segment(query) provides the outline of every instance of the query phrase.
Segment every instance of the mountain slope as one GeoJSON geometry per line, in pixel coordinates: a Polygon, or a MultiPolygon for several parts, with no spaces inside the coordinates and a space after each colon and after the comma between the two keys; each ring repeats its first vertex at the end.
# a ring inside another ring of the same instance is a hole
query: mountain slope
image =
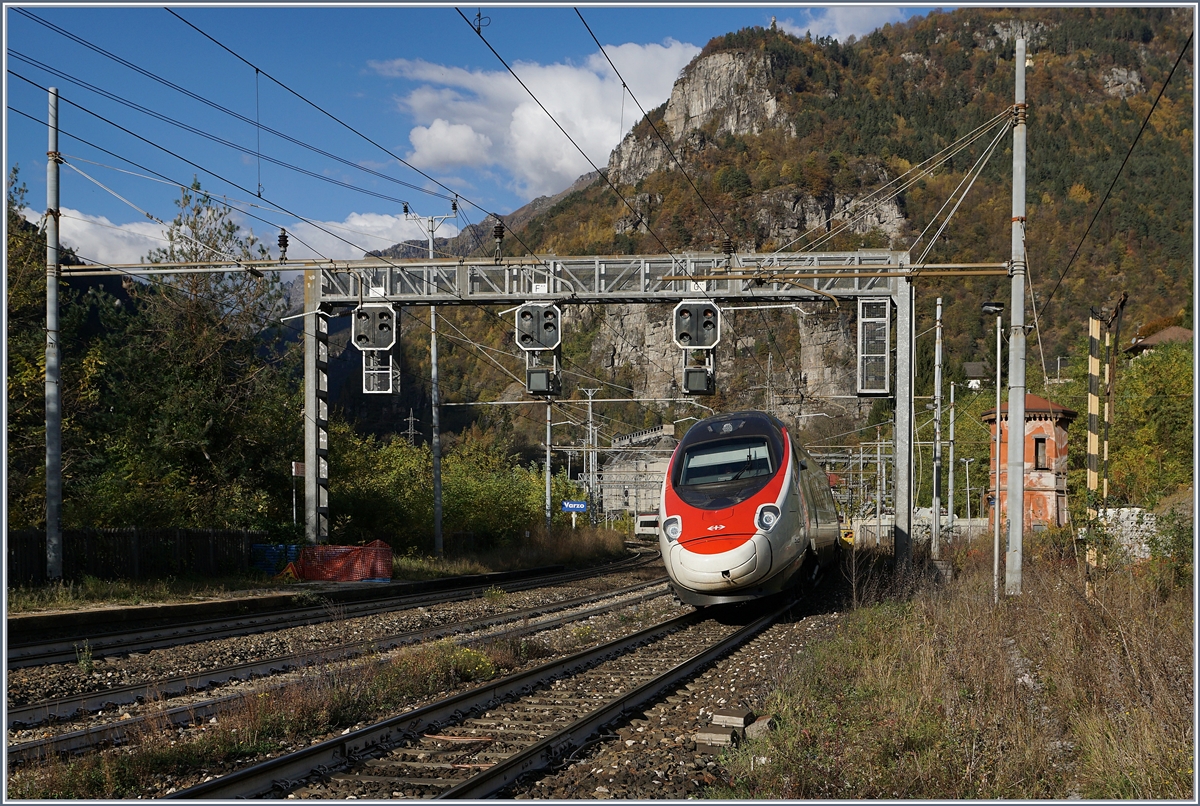
{"type": "MultiPolygon", "coordinates": [[[[821,251],[891,246],[921,255],[940,222],[939,211],[984,151],[984,141],[963,151],[856,225],[845,224],[867,194],[1006,112],[1013,102],[1015,36],[1028,38],[1027,255],[1038,332],[1030,335],[1030,375],[1042,353],[1053,372],[1056,356],[1071,356],[1063,372],[1082,371],[1084,356],[1075,353],[1089,312],[1128,290],[1127,331],[1167,315],[1189,325],[1192,292],[1193,64],[1185,55],[1134,150],[1129,151],[1192,28],[1189,9],[1028,9],[961,9],[884,27],[859,41],[799,38],[759,27],[715,38],[679,77],[669,101],[638,124],[611,155],[606,171],[625,201],[600,180],[584,177],[556,197],[538,200],[506,218],[505,254],[642,254],[681,250],[720,251],[727,236],[739,252],[801,251],[821,239],[821,251]],[[1129,158],[1108,199],[1099,206],[1128,152],[1129,158]]],[[[802,313],[746,312],[730,318],[730,336],[718,351],[721,406],[765,405],[768,384],[798,403],[788,413],[842,410],[852,377],[853,314],[814,302],[802,313]]],[[[574,355],[593,380],[568,378],[568,387],[596,385],[595,375],[647,397],[674,397],[668,378],[680,359],[661,327],[667,311],[611,309],[568,311],[566,325],[577,328],[574,355]]],[[[927,258],[931,262],[1003,262],[1011,253],[1011,138],[1007,133],[927,258]]],[[[1008,299],[1008,278],[925,278],[917,285],[918,333],[928,329],[936,296],[945,298],[946,378],[960,380],[963,361],[993,361],[994,331],[978,309],[984,299],[1008,299]]],[[[684,413],[653,405],[621,414],[628,430],[684,413]]],[[[931,382],[929,338],[918,340],[918,394],[931,382]]],[[[492,317],[476,316],[482,328],[504,335],[492,317]]],[[[484,248],[491,249],[490,221],[479,225],[484,248]]],[[[473,334],[472,313],[464,310],[460,327],[473,334]]],[[[847,412],[861,425],[862,408],[851,404],[847,412]]]]}

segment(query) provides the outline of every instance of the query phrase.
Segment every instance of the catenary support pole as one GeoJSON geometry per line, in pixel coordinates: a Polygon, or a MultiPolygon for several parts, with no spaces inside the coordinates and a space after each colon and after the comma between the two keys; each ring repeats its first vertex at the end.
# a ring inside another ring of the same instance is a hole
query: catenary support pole
{"type": "Polygon", "coordinates": [[[58,90],[52,87],[49,91],[46,233],[46,300],[47,304],[45,370],[46,494],[46,536],[47,576],[49,580],[60,580],[63,575],[63,552],[61,528],[62,486],[61,403],[59,325],[59,276],[60,272],[59,229],[59,167],[61,158],[58,151],[58,90]]]}
{"type": "Polygon", "coordinates": [[[994,603],[998,603],[998,596],[1000,581],[1001,509],[1001,482],[1000,478],[1003,419],[1001,413],[1002,315],[998,314],[996,321],[996,390],[995,421],[996,425],[994,471],[994,501],[992,510],[994,522],[993,526],[994,530],[993,587],[994,603]]]}
{"type": "Polygon", "coordinates": [[[955,389],[955,383],[951,382],[950,387],[949,428],[948,442],[949,447],[947,494],[948,504],[947,502],[948,516],[947,531],[952,535],[954,534],[955,520],[955,389]]]}
{"type": "Polygon", "coordinates": [[[942,395],[942,297],[936,299],[936,322],[934,398],[934,426],[933,473],[931,515],[931,557],[935,560],[940,559],[941,525],[942,446],[941,439],[942,395]]]}
{"type": "Polygon", "coordinates": [[[877,425],[876,442],[876,490],[875,513],[876,517],[875,546],[879,547],[881,539],[882,523],[882,501],[884,486],[884,468],[882,460],[882,445],[881,430],[877,425]]]}
{"type": "Polygon", "coordinates": [[[600,388],[580,389],[588,396],[588,415],[585,462],[585,473],[590,521],[594,526],[596,522],[596,497],[595,492],[597,480],[596,475],[596,466],[597,460],[595,430],[593,415],[593,398],[600,388]]]}
{"type": "Polygon", "coordinates": [[[1025,411],[1026,379],[1025,284],[1026,264],[1024,241],[1026,165],[1026,125],[1025,76],[1026,43],[1023,38],[1016,40],[1015,65],[1016,69],[1013,140],[1013,163],[1011,329],[1009,344],[1009,420],[1007,478],[1008,549],[1006,556],[1006,594],[1019,595],[1022,591],[1024,509],[1025,411]]]}
{"type": "Polygon", "coordinates": [[[913,356],[913,283],[908,277],[901,277],[894,280],[893,298],[897,308],[895,415],[894,432],[894,502],[895,516],[894,537],[894,556],[897,568],[907,568],[912,562],[912,471],[913,401],[912,396],[913,356]]]}
{"type": "Polygon", "coordinates": [[[546,407],[546,449],[545,472],[545,515],[546,539],[550,539],[552,514],[551,505],[552,501],[551,494],[551,457],[552,435],[551,431],[552,399],[547,396],[546,407]]]}
{"type": "Polygon", "coordinates": [[[434,548],[435,556],[442,557],[444,552],[443,535],[443,524],[440,422],[440,394],[438,372],[437,319],[436,306],[430,306],[431,352],[431,417],[432,423],[431,442],[433,469],[433,488],[434,548]]]}

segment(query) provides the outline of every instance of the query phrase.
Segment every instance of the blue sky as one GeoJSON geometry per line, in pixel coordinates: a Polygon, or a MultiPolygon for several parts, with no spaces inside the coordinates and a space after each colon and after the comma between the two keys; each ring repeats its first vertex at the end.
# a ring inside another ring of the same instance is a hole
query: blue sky
{"type": "MultiPolygon", "coordinates": [[[[452,197],[459,193],[461,216],[440,226],[440,237],[491,212],[506,214],[538,196],[556,193],[606,158],[641,114],[572,7],[460,7],[472,22],[481,13],[482,35],[585,151],[582,156],[492,53],[454,6],[273,7],[171,7],[197,30],[161,7],[24,5],[5,6],[6,76],[5,164],[28,186],[30,215],[45,208],[47,86],[60,91],[62,241],[89,261],[132,264],[161,243],[162,224],[174,217],[178,186],[197,177],[205,189],[229,201],[241,225],[273,248],[280,226],[293,234],[289,257],[352,258],[409,238],[425,238],[419,225],[402,216],[402,201],[422,216],[448,215],[452,197]],[[196,131],[157,119],[147,112],[173,119],[196,131]]],[[[649,110],[665,102],[680,71],[712,37],[745,27],[776,23],[791,33],[848,39],[929,9],[851,4],[837,7],[731,6],[604,7],[580,5],[580,11],[642,107],[649,110]]]]}

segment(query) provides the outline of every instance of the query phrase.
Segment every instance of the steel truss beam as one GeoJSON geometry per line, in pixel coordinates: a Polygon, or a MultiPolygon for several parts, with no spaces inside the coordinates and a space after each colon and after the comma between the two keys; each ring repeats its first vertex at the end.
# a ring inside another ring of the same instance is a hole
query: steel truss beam
{"type": "Polygon", "coordinates": [[[797,253],[737,256],[731,261],[723,254],[701,254],[642,256],[598,256],[511,260],[500,263],[462,260],[355,261],[321,267],[321,303],[332,305],[356,305],[365,300],[384,300],[407,305],[509,304],[533,301],[593,303],[668,303],[702,295],[715,301],[785,300],[889,294],[893,274],[907,273],[908,252],[864,251],[834,253],[797,253]]]}
{"type": "MultiPolygon", "coordinates": [[[[903,565],[910,561],[912,388],[913,282],[927,267],[911,266],[908,252],[863,250],[854,252],[751,255],[695,254],[651,256],[599,256],[514,260],[499,263],[461,260],[371,260],[310,264],[305,277],[320,276],[316,299],[306,299],[306,310],[329,312],[333,309],[377,300],[406,305],[512,305],[542,301],[562,304],[671,303],[702,296],[717,302],[765,302],[869,297],[890,298],[896,309],[896,432],[892,456],[895,463],[896,560],[903,565]]],[[[323,404],[310,389],[327,390],[327,377],[316,360],[307,359],[305,380],[310,412],[318,412],[318,423],[310,416],[306,429],[306,459],[318,465],[319,479],[306,479],[306,535],[310,541],[325,539],[328,533],[328,446],[323,404]]],[[[991,274],[989,264],[953,267],[971,270],[952,273],[991,274]]],[[[320,340],[315,332],[306,339],[306,349],[316,350],[320,340]]]]}

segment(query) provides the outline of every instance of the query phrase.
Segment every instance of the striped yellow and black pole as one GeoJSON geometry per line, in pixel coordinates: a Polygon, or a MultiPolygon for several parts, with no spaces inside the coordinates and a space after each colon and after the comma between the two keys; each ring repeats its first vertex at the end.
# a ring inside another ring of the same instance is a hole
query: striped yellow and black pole
{"type": "Polygon", "coordinates": [[[1086,552],[1086,594],[1092,596],[1092,572],[1096,565],[1097,555],[1094,528],[1099,514],[1096,505],[1097,500],[1099,468],[1099,436],[1100,332],[1101,322],[1094,313],[1089,319],[1088,399],[1087,475],[1086,479],[1087,489],[1088,542],[1086,552]]]}

